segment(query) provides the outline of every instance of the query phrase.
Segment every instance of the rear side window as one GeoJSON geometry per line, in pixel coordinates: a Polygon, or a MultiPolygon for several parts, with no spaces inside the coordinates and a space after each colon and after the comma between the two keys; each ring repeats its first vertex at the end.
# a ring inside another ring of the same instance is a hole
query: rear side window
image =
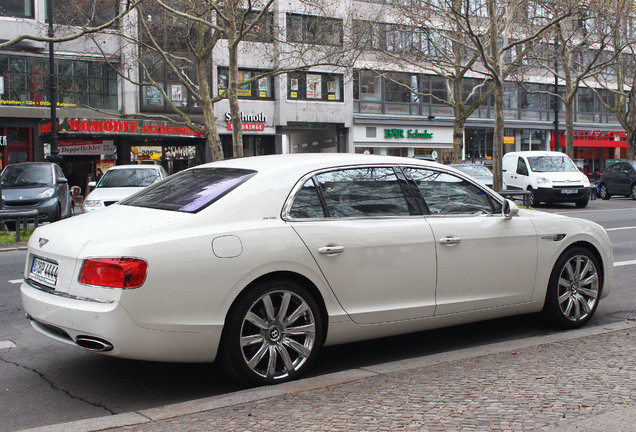
{"type": "Polygon", "coordinates": [[[195,213],[208,206],[255,175],[257,171],[231,168],[198,168],[179,172],[163,180],[120,202],[120,204],[141,207],[195,213]]]}
{"type": "Polygon", "coordinates": [[[367,167],[355,169],[345,169],[318,174],[304,184],[297,194],[290,210],[290,217],[295,218],[315,218],[330,217],[335,218],[364,217],[408,216],[412,215],[401,184],[393,168],[389,167],[367,167]]]}

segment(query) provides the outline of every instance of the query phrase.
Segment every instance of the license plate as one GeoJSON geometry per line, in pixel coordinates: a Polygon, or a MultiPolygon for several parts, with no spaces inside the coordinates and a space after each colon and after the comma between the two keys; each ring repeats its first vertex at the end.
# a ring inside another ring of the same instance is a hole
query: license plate
{"type": "Polygon", "coordinates": [[[58,264],[35,257],[34,257],[30,271],[30,278],[38,282],[51,286],[55,286],[57,281],[58,269],[58,264]]]}
{"type": "Polygon", "coordinates": [[[562,192],[560,193],[565,194],[577,194],[578,192],[578,190],[574,189],[564,189],[560,191],[562,192]]]}

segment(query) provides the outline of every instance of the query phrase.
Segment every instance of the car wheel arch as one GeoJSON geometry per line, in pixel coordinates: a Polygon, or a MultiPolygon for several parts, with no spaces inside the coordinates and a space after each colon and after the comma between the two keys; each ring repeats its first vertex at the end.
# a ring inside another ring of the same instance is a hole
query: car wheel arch
{"type": "Polygon", "coordinates": [[[599,265],[599,269],[598,270],[601,277],[601,286],[599,291],[599,295],[602,295],[605,270],[605,263],[603,260],[602,256],[597,247],[593,244],[587,241],[579,240],[569,245],[560,252],[556,257],[553,263],[552,270],[560,258],[572,250],[576,248],[583,248],[589,251],[594,257],[599,265]]]}
{"type": "Polygon", "coordinates": [[[224,332],[227,327],[229,322],[241,299],[254,288],[264,283],[276,280],[289,280],[301,285],[308,290],[319,307],[323,325],[322,338],[319,344],[323,345],[326,339],[328,330],[328,316],[326,304],[323,295],[314,282],[302,274],[290,271],[277,271],[262,275],[252,281],[243,288],[234,298],[225,316],[224,323],[224,332]]]}

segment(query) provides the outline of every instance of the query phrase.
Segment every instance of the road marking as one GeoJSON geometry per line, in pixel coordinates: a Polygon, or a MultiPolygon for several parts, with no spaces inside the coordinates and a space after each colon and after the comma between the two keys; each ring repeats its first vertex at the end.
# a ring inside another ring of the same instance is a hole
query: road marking
{"type": "Polygon", "coordinates": [[[630,261],[614,262],[613,266],[616,267],[631,265],[636,265],[636,260],[632,260],[630,261]]]}
{"type": "Polygon", "coordinates": [[[607,231],[614,231],[625,230],[636,229],[636,226],[631,226],[633,227],[625,227],[609,228],[605,230],[607,231]]]}
{"type": "Polygon", "coordinates": [[[0,341],[0,349],[7,349],[14,348],[17,346],[11,341],[0,341]]]}
{"type": "Polygon", "coordinates": [[[20,284],[25,280],[21,279],[17,279],[15,280],[9,280],[8,282],[12,284],[20,284]]]}

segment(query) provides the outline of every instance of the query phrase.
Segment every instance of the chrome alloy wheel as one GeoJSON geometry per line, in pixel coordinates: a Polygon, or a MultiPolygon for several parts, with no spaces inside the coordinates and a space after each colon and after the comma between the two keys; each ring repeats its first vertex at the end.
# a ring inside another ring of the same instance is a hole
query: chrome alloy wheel
{"type": "Polygon", "coordinates": [[[241,325],[240,334],[240,349],[246,365],[253,373],[268,380],[283,380],[303,367],[315,348],[316,340],[316,323],[314,313],[306,300],[293,291],[281,289],[267,292],[260,297],[249,307],[241,325]]]}
{"type": "Polygon", "coordinates": [[[593,312],[598,300],[599,292],[599,274],[595,264],[588,256],[581,254],[577,254],[570,257],[563,267],[558,280],[558,286],[557,290],[559,307],[564,317],[571,321],[579,321],[585,319],[593,312]]]}

